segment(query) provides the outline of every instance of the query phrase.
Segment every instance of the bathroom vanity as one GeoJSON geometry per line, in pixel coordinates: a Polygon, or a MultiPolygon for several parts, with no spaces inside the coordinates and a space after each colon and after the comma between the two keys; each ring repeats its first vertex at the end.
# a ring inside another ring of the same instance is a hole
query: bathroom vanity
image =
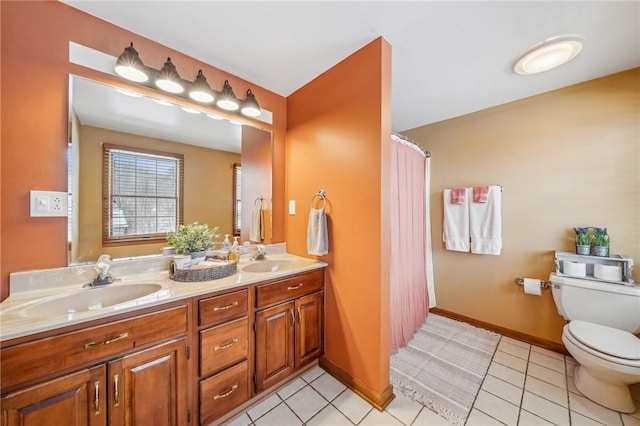
{"type": "MultiPolygon", "coordinates": [[[[247,273],[240,265],[238,274],[221,280],[193,283],[178,283],[169,280],[166,272],[143,275],[132,279],[162,283],[162,297],[141,299],[149,302],[107,308],[75,315],[40,319],[24,313],[37,308],[37,291],[3,304],[3,321],[0,369],[2,388],[2,425],[52,424],[89,425],[152,424],[161,425],[211,424],[224,417],[265,390],[282,382],[319,358],[324,351],[324,263],[287,255],[287,259],[298,263],[283,270],[247,273]]],[[[128,276],[122,284],[112,285],[131,285],[128,276]]]]}

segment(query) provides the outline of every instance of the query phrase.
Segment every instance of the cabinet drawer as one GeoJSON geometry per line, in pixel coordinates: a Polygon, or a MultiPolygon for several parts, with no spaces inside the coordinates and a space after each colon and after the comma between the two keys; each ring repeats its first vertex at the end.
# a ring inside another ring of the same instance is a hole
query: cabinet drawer
{"type": "Polygon", "coordinates": [[[199,305],[199,325],[212,325],[243,314],[246,314],[248,306],[248,289],[241,290],[218,296],[211,297],[206,299],[200,300],[199,305]]]}
{"type": "Polygon", "coordinates": [[[262,308],[273,305],[296,298],[303,295],[312,293],[323,289],[324,285],[324,269],[319,269],[280,281],[256,286],[256,304],[257,308],[262,308]]]}
{"type": "Polygon", "coordinates": [[[200,333],[200,372],[203,377],[223,369],[248,357],[249,326],[247,317],[243,319],[237,320],[217,327],[205,330],[200,333]]]}
{"type": "Polygon", "coordinates": [[[225,414],[242,403],[248,400],[248,361],[244,362],[226,370],[200,383],[200,423],[206,424],[225,414]]]}
{"type": "Polygon", "coordinates": [[[3,388],[47,376],[69,368],[98,360],[173,336],[184,334],[187,330],[187,307],[183,305],[153,313],[134,317],[106,324],[33,341],[2,349],[0,356],[1,375],[3,388]]]}

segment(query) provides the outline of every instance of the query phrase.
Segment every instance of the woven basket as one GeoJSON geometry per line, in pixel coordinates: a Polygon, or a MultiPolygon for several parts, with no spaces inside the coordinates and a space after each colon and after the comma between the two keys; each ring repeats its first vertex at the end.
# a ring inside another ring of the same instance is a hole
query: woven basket
{"type": "Polygon", "coordinates": [[[174,261],[171,261],[169,268],[169,278],[175,281],[186,282],[191,282],[206,281],[224,278],[232,275],[237,272],[237,263],[235,262],[220,266],[208,268],[196,269],[178,269],[174,261]]]}

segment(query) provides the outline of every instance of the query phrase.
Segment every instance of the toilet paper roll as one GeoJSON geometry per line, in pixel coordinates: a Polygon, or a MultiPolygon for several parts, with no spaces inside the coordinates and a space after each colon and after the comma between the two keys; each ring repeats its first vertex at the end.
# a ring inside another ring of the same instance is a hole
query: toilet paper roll
{"type": "Polygon", "coordinates": [[[582,262],[578,262],[563,260],[563,274],[579,277],[586,277],[586,264],[582,262]]]}
{"type": "Polygon", "coordinates": [[[622,271],[621,267],[617,266],[608,265],[600,264],[594,264],[594,277],[600,279],[610,281],[622,281],[622,271]]]}
{"type": "Polygon", "coordinates": [[[538,279],[528,278],[524,278],[523,281],[525,294],[540,296],[541,294],[541,281],[538,279]]]}

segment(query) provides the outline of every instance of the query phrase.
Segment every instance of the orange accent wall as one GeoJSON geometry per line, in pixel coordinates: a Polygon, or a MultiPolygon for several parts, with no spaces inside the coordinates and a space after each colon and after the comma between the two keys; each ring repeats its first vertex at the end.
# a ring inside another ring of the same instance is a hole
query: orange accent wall
{"type": "Polygon", "coordinates": [[[572,227],[591,226],[607,227],[611,235],[611,254],[625,254],[640,262],[640,68],[628,71],[404,132],[431,152],[431,218],[436,297],[439,308],[560,344],[564,320],[557,312],[550,290],[544,290],[541,297],[525,295],[522,287],[514,284],[515,277],[531,277],[546,279],[554,269],[554,250],[575,251],[572,227]],[[500,184],[505,187],[502,195],[503,247],[501,256],[478,255],[444,250],[442,239],[443,209],[443,188],[472,185],[500,184]]]}
{"type": "Polygon", "coordinates": [[[211,85],[218,89],[228,78],[236,93],[244,93],[251,87],[262,107],[273,112],[273,126],[263,126],[273,132],[274,154],[273,209],[273,241],[284,241],[284,154],[286,111],[286,100],[281,96],[145,38],[58,2],[14,2],[4,1],[0,3],[1,35],[1,135],[2,143],[0,156],[1,188],[2,200],[0,216],[1,223],[0,300],[8,297],[8,277],[11,272],[65,266],[67,262],[66,238],[67,222],[65,218],[29,218],[29,191],[33,189],[63,191],[67,189],[66,166],[68,73],[109,81],[112,77],[69,63],[68,58],[69,40],[117,57],[131,41],[147,65],[159,68],[169,55],[183,77],[194,76],[202,69],[211,85]]]}
{"type": "Polygon", "coordinates": [[[379,395],[389,386],[389,239],[388,166],[390,159],[391,48],[387,42],[378,38],[289,96],[287,100],[287,197],[298,202],[296,215],[286,216],[287,229],[286,236],[288,252],[308,256],[305,243],[311,198],[322,188],[326,191],[329,228],[329,254],[319,259],[328,262],[326,301],[326,359],[364,384],[369,390],[379,395]]]}

